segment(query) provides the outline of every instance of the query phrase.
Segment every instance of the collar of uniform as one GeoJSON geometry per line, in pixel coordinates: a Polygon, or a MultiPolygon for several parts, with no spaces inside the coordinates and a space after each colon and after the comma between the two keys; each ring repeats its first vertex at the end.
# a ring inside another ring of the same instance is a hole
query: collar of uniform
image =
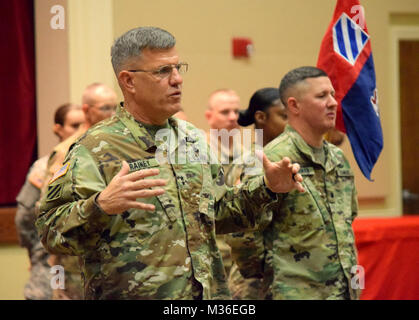
{"type": "MultiPolygon", "coordinates": [[[[316,160],[314,156],[313,152],[311,148],[294,128],[287,124],[285,128],[284,132],[290,136],[293,142],[299,151],[303,154],[312,162],[324,167],[324,165],[316,160]]],[[[338,165],[338,161],[334,155],[334,153],[330,147],[330,145],[327,141],[323,140],[323,145],[325,152],[326,161],[325,166],[325,171],[328,172],[334,169],[338,165]]]]}
{"type": "MultiPolygon", "coordinates": [[[[116,115],[125,125],[130,131],[134,137],[139,146],[148,152],[154,152],[157,148],[155,138],[151,136],[147,129],[140,122],[136,121],[132,115],[124,108],[123,102],[121,102],[116,111],[116,115]]],[[[197,141],[197,137],[188,130],[186,121],[180,120],[174,117],[170,117],[168,120],[169,126],[175,130],[184,139],[180,139],[179,143],[193,143],[197,141]]],[[[175,143],[176,144],[171,145],[169,149],[171,153],[176,150],[179,144],[175,143]]]]}
{"type": "Polygon", "coordinates": [[[152,150],[157,148],[154,139],[150,134],[146,128],[139,122],[135,120],[133,116],[124,108],[124,104],[125,103],[121,102],[116,111],[116,116],[121,120],[131,133],[136,141],[140,146],[143,149],[147,151],[152,150]]]}

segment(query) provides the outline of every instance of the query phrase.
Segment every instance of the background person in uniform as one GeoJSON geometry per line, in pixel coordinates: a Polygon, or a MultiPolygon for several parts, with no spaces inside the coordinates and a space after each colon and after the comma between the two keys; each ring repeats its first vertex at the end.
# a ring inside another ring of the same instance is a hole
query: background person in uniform
{"type": "Polygon", "coordinates": [[[268,251],[268,255],[272,260],[271,294],[273,299],[359,299],[359,290],[353,285],[351,269],[358,264],[353,230],[351,225],[358,212],[357,199],[353,173],[346,158],[340,149],[324,140],[324,135],[335,126],[337,103],[334,97],[335,92],[330,80],[325,72],[315,67],[301,67],[288,72],[281,81],[279,89],[280,97],[288,112],[288,123],[283,134],[271,141],[263,150],[271,161],[287,156],[301,164],[300,171],[304,178],[303,184],[307,192],[300,194],[292,191],[281,196],[273,210],[272,221],[263,231],[265,247],[268,251]]]}
{"type": "MultiPolygon", "coordinates": [[[[228,283],[233,299],[244,299],[248,300],[267,299],[266,295],[267,288],[263,288],[263,280],[259,275],[268,273],[270,259],[266,258],[267,252],[263,243],[263,235],[259,232],[256,231],[252,232],[242,232],[226,235],[226,242],[231,248],[233,262],[230,271],[228,283]],[[234,258],[239,255],[238,261],[243,264],[239,268],[234,258]],[[245,274],[246,278],[241,275],[240,271],[245,274]]],[[[269,87],[257,90],[250,99],[248,108],[240,113],[238,120],[239,125],[244,127],[254,124],[255,129],[263,130],[263,137],[262,142],[264,146],[282,133],[287,123],[287,112],[280,100],[278,89],[269,87]]]]}
{"type": "MultiPolygon", "coordinates": [[[[48,258],[48,254],[41,243],[35,227],[35,222],[36,218],[35,211],[35,203],[39,200],[47,166],[48,154],[34,162],[30,169],[25,182],[17,197],[17,209],[15,218],[15,222],[19,240],[21,246],[27,248],[30,261],[30,277],[24,288],[24,297],[28,300],[47,300],[52,298],[52,290],[50,284],[51,275],[49,274],[50,268],[47,262],[48,258]]],[[[67,138],[77,130],[84,120],[84,114],[79,106],[67,103],[61,106],[57,109],[54,115],[54,124],[53,131],[61,141],[67,138]]]]}
{"type": "MultiPolygon", "coordinates": [[[[86,121],[69,137],[56,146],[49,157],[47,168],[47,172],[42,189],[42,195],[44,195],[49,182],[53,179],[53,175],[59,170],[70,147],[76,140],[86,133],[89,128],[101,121],[112,116],[115,112],[117,101],[117,97],[115,91],[102,83],[94,83],[87,86],[83,92],[82,97],[82,108],[86,121]]],[[[53,300],[81,299],[83,290],[81,283],[81,274],[78,257],[67,255],[51,255],[49,260],[50,266],[59,265],[64,266],[65,274],[65,289],[57,289],[53,290],[53,300]]]]}
{"type": "Polygon", "coordinates": [[[45,180],[47,184],[57,170],[61,167],[66,154],[70,146],[91,127],[101,121],[115,114],[117,102],[117,96],[113,89],[101,83],[92,83],[86,87],[82,94],[82,109],[84,113],[86,121],[70,137],[56,146],[53,150],[48,161],[48,172],[45,180]]]}
{"type": "Polygon", "coordinates": [[[190,124],[172,117],[181,107],[182,84],[187,65],[180,61],[173,36],[166,31],[151,26],[130,30],[117,39],[112,48],[112,62],[124,99],[115,116],[94,127],[72,147],[59,174],[48,186],[37,223],[44,245],[52,252],[82,256],[85,292],[88,299],[212,299],[229,297],[222,261],[215,240],[215,228],[220,232],[230,232],[255,226],[261,216],[268,212],[268,207],[278,195],[272,192],[287,192],[295,188],[303,192],[298,164],[291,164],[288,158],[274,164],[263,156],[265,173],[238,188],[227,188],[223,182],[223,172],[219,165],[201,161],[209,152],[205,139],[196,134],[198,130],[190,124]],[[179,138],[170,143],[160,138],[162,133],[171,133],[179,138]],[[176,158],[171,162],[157,161],[162,153],[176,158]],[[184,163],[180,161],[184,154],[176,151],[184,149],[190,155],[184,163]]]}
{"type": "MultiPolygon", "coordinates": [[[[234,90],[230,89],[218,89],[211,93],[208,100],[208,104],[205,115],[211,131],[207,135],[209,144],[213,151],[219,158],[224,170],[224,179],[227,186],[232,186],[238,183],[242,169],[242,164],[233,163],[235,154],[241,156],[243,151],[242,145],[235,143],[233,139],[234,135],[232,130],[236,130],[239,136],[239,126],[237,122],[239,114],[240,104],[240,98],[234,90]],[[228,139],[221,139],[224,134],[228,139]]],[[[222,256],[223,262],[227,277],[228,277],[232,263],[231,258],[231,250],[229,246],[225,241],[225,235],[219,234],[216,237],[217,244],[222,256]]]]}

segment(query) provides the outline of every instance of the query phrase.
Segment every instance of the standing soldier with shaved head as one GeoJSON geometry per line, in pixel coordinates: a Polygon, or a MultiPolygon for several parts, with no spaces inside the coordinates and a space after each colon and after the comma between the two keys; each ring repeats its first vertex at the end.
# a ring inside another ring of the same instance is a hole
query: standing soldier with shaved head
{"type": "MultiPolygon", "coordinates": [[[[210,127],[210,131],[207,137],[211,148],[218,158],[223,167],[224,173],[224,178],[226,185],[231,186],[237,184],[240,180],[240,175],[243,169],[242,163],[234,163],[234,156],[242,156],[243,149],[241,144],[235,143],[234,136],[238,135],[240,138],[238,120],[240,105],[240,98],[234,90],[230,89],[218,89],[210,94],[207,108],[205,112],[205,116],[210,127]]],[[[225,241],[225,235],[219,234],[216,240],[221,253],[227,278],[228,278],[232,263],[231,258],[231,250],[229,246],[225,241]]]]}

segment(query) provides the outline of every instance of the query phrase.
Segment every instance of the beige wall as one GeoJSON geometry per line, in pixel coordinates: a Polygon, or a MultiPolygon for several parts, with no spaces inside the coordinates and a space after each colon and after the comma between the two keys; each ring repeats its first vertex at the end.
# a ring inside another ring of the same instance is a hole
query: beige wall
{"type": "Polygon", "coordinates": [[[110,49],[113,39],[112,0],[72,0],[68,2],[69,62],[70,94],[71,101],[81,103],[82,92],[86,86],[94,82],[101,82],[113,87],[114,85],[114,74],[111,67],[110,60],[110,49]]]}
{"type": "Polygon", "coordinates": [[[38,155],[42,156],[50,152],[54,145],[58,144],[58,138],[52,134],[52,130],[54,118],[54,112],[58,106],[70,101],[69,64],[68,28],[60,29],[51,29],[50,22],[54,15],[51,12],[51,8],[55,5],[61,5],[66,12],[67,6],[67,0],[35,0],[35,36],[36,58],[37,117],[38,127],[38,155]]]}

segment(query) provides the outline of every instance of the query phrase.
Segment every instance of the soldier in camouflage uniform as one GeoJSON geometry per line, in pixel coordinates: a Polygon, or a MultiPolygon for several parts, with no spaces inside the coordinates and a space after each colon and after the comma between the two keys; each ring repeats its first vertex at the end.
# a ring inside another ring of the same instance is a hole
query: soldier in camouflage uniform
{"type": "MultiPolygon", "coordinates": [[[[241,143],[239,144],[234,141],[234,134],[241,135],[238,130],[239,126],[237,122],[240,108],[240,99],[238,95],[234,90],[228,89],[218,89],[211,93],[208,100],[208,106],[205,112],[205,116],[210,127],[210,131],[207,137],[210,146],[213,153],[217,155],[219,160],[223,167],[225,183],[228,187],[239,183],[243,167],[242,161],[235,163],[235,157],[241,157],[244,150],[241,143]]],[[[217,245],[221,253],[227,278],[229,277],[230,269],[232,264],[230,247],[225,240],[225,235],[219,234],[216,238],[217,245]]]]}
{"type": "MultiPolygon", "coordinates": [[[[42,197],[46,193],[49,183],[55,174],[61,167],[65,157],[71,145],[87,131],[90,127],[114,114],[117,102],[117,97],[115,91],[102,83],[94,83],[87,86],[83,92],[82,97],[82,108],[86,121],[69,137],[57,145],[52,152],[49,158],[45,178],[45,182],[42,188],[42,197]]],[[[81,282],[81,271],[78,257],[70,255],[50,255],[49,262],[50,266],[59,265],[63,266],[65,273],[65,289],[53,289],[53,300],[80,300],[83,296],[83,290],[81,282]]]]}
{"type": "MultiPolygon", "coordinates": [[[[285,132],[267,145],[264,150],[268,158],[273,161],[287,156],[301,164],[301,172],[304,178],[303,184],[307,192],[300,194],[293,191],[280,196],[273,210],[272,222],[263,230],[264,244],[268,254],[265,263],[273,268],[269,275],[263,274],[264,270],[260,270],[265,281],[270,282],[270,295],[275,299],[359,299],[359,290],[352,283],[352,268],[357,265],[357,257],[353,231],[351,225],[357,214],[357,200],[353,173],[346,158],[341,150],[323,139],[323,135],[335,125],[337,105],[332,84],[324,71],[311,67],[302,67],[291,71],[282,79],[279,90],[282,102],[287,106],[289,125],[285,128],[285,132]]],[[[244,258],[243,264],[250,264],[248,260],[244,258]]],[[[254,243],[249,246],[258,246],[254,243]]]]}
{"type": "Polygon", "coordinates": [[[222,169],[218,164],[208,163],[209,149],[204,137],[200,137],[190,123],[170,117],[180,110],[182,75],[187,65],[179,62],[173,36],[166,31],[150,26],[129,31],[116,40],[112,48],[112,61],[125,101],[118,107],[116,116],[93,127],[73,146],[66,158],[64,166],[56,173],[43,200],[37,224],[44,245],[52,252],[77,255],[81,258],[86,299],[213,299],[229,297],[223,265],[215,240],[215,231],[227,233],[256,226],[259,220],[269,213],[269,207],[281,192],[287,192],[295,188],[303,192],[298,164],[291,165],[288,158],[274,164],[263,156],[265,175],[256,177],[240,187],[225,187],[222,169]],[[297,181],[291,179],[294,173],[297,181]]]}
{"type": "MultiPolygon", "coordinates": [[[[36,215],[35,214],[35,203],[39,200],[43,183],[45,178],[48,156],[44,156],[36,161],[30,169],[25,182],[17,197],[17,210],[15,218],[15,222],[21,246],[27,248],[30,260],[30,278],[24,288],[24,298],[30,300],[47,300],[52,298],[52,292],[50,282],[51,275],[49,274],[50,268],[48,264],[48,259],[49,255],[43,247],[38,236],[35,226],[36,215]]],[[[61,141],[71,135],[84,120],[84,116],[79,106],[66,104],[59,107],[56,111],[54,117],[54,131],[61,141]]]]}
{"type": "MultiPolygon", "coordinates": [[[[267,275],[271,269],[268,270],[268,263],[262,264],[262,262],[269,261],[263,242],[263,235],[259,232],[256,231],[252,232],[243,232],[226,235],[226,241],[233,249],[233,263],[230,272],[228,282],[233,299],[238,299],[255,300],[269,298],[265,295],[268,288],[263,287],[263,279],[259,276],[262,274],[267,275]],[[237,264],[236,259],[241,263],[240,268],[237,264]],[[254,257],[248,256],[251,254],[256,256],[254,257]],[[245,273],[245,278],[241,275],[245,273]]],[[[279,92],[277,88],[263,88],[256,91],[250,99],[248,108],[240,113],[238,120],[238,124],[242,126],[248,126],[253,123],[256,129],[263,130],[262,147],[282,133],[287,122],[287,117],[286,110],[280,101],[279,96],[279,92]]],[[[248,174],[245,169],[242,174],[248,174]]]]}
{"type": "Polygon", "coordinates": [[[48,156],[44,156],[36,161],[32,166],[29,172],[26,180],[16,199],[17,203],[17,210],[15,218],[15,222],[19,237],[20,245],[27,248],[30,261],[30,280],[25,284],[24,291],[24,297],[28,300],[46,300],[51,299],[52,295],[50,284],[49,266],[47,262],[48,258],[48,254],[43,247],[36,231],[35,224],[36,217],[35,214],[35,204],[40,196],[40,188],[45,174],[48,156]]]}

